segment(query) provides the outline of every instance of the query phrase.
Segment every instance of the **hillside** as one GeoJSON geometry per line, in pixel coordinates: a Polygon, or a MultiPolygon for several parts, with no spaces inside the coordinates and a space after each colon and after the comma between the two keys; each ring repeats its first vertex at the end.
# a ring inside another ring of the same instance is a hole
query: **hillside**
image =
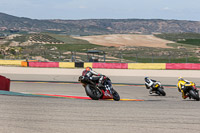
{"type": "MultiPolygon", "coordinates": [[[[168,40],[158,38],[152,35],[145,35],[123,34],[104,35],[92,36],[79,37],[74,37],[67,35],[62,35],[46,33],[37,33],[33,34],[13,34],[1,39],[0,40],[0,59],[33,59],[43,61],[87,61],[93,55],[86,52],[90,50],[95,51],[102,51],[95,56],[100,62],[104,62],[104,57],[106,58],[106,62],[142,62],[146,63],[149,62],[160,63],[165,62],[181,63],[186,62],[190,63],[199,62],[200,58],[200,34],[174,34],[172,40],[178,40],[176,41],[166,41],[168,40]],[[86,38],[90,38],[91,40],[86,40],[86,38]],[[106,56],[103,55],[105,52],[106,56]],[[85,40],[81,40],[84,38],[85,40]]],[[[160,34],[159,36],[163,38],[171,38],[172,34],[160,34]]]]}
{"type": "Polygon", "coordinates": [[[92,35],[115,34],[128,34],[132,33],[136,34],[138,33],[142,34],[163,33],[168,33],[187,32],[191,32],[200,33],[200,22],[196,21],[173,20],[150,19],[96,19],[74,20],[40,20],[21,17],[12,16],[7,14],[1,13],[0,14],[0,31],[8,31],[11,29],[20,30],[18,31],[35,32],[48,32],[64,34],[73,35],[92,35]]]}

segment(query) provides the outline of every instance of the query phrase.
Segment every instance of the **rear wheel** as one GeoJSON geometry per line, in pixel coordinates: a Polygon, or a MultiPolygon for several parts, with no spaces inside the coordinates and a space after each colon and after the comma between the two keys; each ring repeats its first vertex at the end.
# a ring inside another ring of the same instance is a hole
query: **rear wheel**
{"type": "Polygon", "coordinates": [[[198,92],[193,91],[195,90],[190,90],[189,93],[192,98],[198,101],[199,101],[199,96],[198,92]]]}
{"type": "Polygon", "coordinates": [[[92,85],[88,84],[89,85],[86,85],[85,89],[86,93],[91,99],[95,100],[99,100],[100,98],[103,94],[101,90],[92,85]]]}
{"type": "Polygon", "coordinates": [[[119,96],[118,92],[113,89],[112,90],[113,98],[115,101],[119,101],[120,100],[120,96],[119,96]]]}
{"type": "Polygon", "coordinates": [[[167,95],[166,94],[165,91],[161,88],[158,88],[159,93],[163,96],[167,95]]]}

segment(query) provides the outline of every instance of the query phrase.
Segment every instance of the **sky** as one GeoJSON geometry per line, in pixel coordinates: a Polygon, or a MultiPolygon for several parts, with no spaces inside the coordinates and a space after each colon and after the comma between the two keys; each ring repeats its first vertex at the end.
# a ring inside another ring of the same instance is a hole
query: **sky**
{"type": "Polygon", "coordinates": [[[200,21],[200,0],[56,0],[52,1],[48,0],[0,0],[0,12],[20,17],[26,17],[34,19],[64,19],[69,20],[92,19],[168,19],[185,20],[189,20],[200,21]]]}

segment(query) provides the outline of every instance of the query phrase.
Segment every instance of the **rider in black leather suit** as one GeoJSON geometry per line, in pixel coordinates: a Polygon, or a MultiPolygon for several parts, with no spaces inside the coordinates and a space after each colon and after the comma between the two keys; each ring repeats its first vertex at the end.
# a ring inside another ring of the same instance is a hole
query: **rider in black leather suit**
{"type": "Polygon", "coordinates": [[[88,80],[97,81],[98,79],[98,85],[96,86],[101,87],[103,87],[103,80],[105,77],[105,76],[92,70],[92,68],[90,67],[86,67],[86,69],[82,72],[82,76],[85,76],[83,77],[90,79],[88,80]]]}

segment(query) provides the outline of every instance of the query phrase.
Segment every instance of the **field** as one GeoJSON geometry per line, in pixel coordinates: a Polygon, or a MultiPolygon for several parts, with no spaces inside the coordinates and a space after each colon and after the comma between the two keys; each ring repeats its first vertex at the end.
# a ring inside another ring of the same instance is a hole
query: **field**
{"type": "Polygon", "coordinates": [[[165,63],[172,63],[193,62],[199,62],[198,56],[198,51],[199,51],[197,39],[195,39],[194,45],[188,38],[200,38],[200,34],[188,33],[182,34],[184,33],[180,34],[170,34],[148,35],[139,35],[133,34],[129,35],[125,34],[109,35],[90,36],[76,37],[75,38],[90,41],[88,42],[96,44],[103,46],[109,46],[109,49],[101,49],[109,53],[108,55],[124,59],[124,61],[135,62],[144,62],[165,63]],[[188,39],[184,41],[184,37],[188,39]],[[190,41],[190,43],[186,42],[190,41]],[[110,52],[108,51],[112,51],[112,53],[110,52]]]}
{"type": "Polygon", "coordinates": [[[36,59],[42,61],[87,61],[93,56],[101,62],[105,58],[107,62],[128,62],[167,63],[182,63],[189,62],[194,63],[199,62],[200,52],[199,43],[200,39],[200,35],[191,33],[170,34],[148,35],[126,34],[105,35],[93,36],[81,36],[83,37],[45,33],[39,33],[37,34],[27,34],[11,35],[0,41],[1,55],[0,57],[4,59],[36,59]],[[101,52],[98,54],[87,54],[87,50],[97,50],[101,52]]]}
{"type": "Polygon", "coordinates": [[[200,34],[198,33],[164,33],[162,34],[156,34],[155,36],[160,38],[168,40],[175,41],[175,42],[187,39],[200,39],[200,34]]]}
{"type": "Polygon", "coordinates": [[[150,47],[165,48],[169,48],[171,47],[167,46],[168,43],[172,43],[174,42],[158,38],[152,35],[144,35],[126,34],[115,34],[113,35],[106,35],[92,36],[74,37],[75,38],[89,41],[91,43],[100,45],[105,46],[123,47],[126,46],[143,47],[150,47]]]}
{"type": "Polygon", "coordinates": [[[30,35],[28,42],[29,41],[33,43],[37,43],[48,44],[64,44],[64,42],[57,39],[46,34],[34,34],[30,35]]]}

